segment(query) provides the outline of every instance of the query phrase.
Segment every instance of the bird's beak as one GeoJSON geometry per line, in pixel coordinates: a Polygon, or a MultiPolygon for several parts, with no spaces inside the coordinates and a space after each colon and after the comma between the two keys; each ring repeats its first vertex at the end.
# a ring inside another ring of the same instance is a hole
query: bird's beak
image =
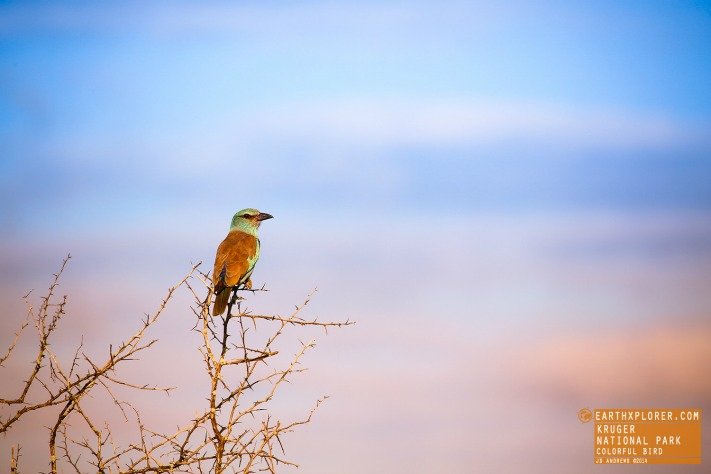
{"type": "Polygon", "coordinates": [[[261,222],[262,221],[273,218],[273,216],[267,213],[261,213],[257,215],[256,220],[261,222]]]}

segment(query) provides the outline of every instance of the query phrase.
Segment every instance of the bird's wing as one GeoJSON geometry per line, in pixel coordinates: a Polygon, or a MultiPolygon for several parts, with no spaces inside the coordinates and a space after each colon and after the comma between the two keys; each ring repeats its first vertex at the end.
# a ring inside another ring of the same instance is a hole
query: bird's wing
{"type": "Polygon", "coordinates": [[[232,287],[244,282],[249,276],[258,257],[258,242],[257,238],[251,235],[237,230],[232,230],[219,246],[217,251],[213,275],[213,284],[216,292],[221,291],[225,287],[232,287]]]}

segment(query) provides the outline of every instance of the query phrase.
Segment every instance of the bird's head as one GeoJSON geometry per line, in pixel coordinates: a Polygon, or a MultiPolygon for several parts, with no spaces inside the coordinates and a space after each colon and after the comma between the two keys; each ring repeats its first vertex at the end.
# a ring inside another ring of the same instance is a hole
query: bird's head
{"type": "Polygon", "coordinates": [[[262,222],[267,219],[273,218],[273,216],[267,213],[260,212],[259,210],[252,208],[247,208],[236,213],[233,218],[231,224],[231,229],[251,230],[252,229],[256,230],[262,222]]]}

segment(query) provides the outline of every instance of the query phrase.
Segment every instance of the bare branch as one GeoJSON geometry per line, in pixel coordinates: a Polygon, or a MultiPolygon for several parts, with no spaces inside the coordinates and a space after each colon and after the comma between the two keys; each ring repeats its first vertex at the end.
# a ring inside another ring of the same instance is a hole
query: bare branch
{"type": "MultiPolygon", "coordinates": [[[[314,340],[304,343],[290,359],[284,360],[278,347],[289,331],[310,328],[327,329],[355,324],[350,320],[326,322],[303,316],[312,294],[288,316],[253,314],[247,307],[243,294],[266,291],[265,287],[234,291],[229,300],[226,314],[215,319],[210,314],[212,283],[209,274],[203,273],[196,263],[179,283],[170,288],[155,311],[141,319],[134,333],[117,343],[108,343],[103,358],[85,354],[83,337],[65,366],[50,345],[51,337],[65,316],[67,297],[54,296],[69,256],[63,262],[36,311],[26,295],[27,316],[0,360],[0,368],[21,342],[20,336],[31,321],[37,330],[37,347],[31,369],[19,386],[19,396],[0,400],[0,405],[11,409],[0,417],[0,432],[8,432],[30,412],[55,407],[48,443],[50,470],[55,474],[64,468],[77,473],[92,470],[100,473],[225,472],[276,472],[279,466],[298,466],[285,457],[284,440],[286,434],[311,421],[314,412],[327,397],[319,399],[306,417],[288,422],[276,419],[270,413],[270,404],[283,384],[305,370],[300,364],[304,354],[315,346],[314,340]],[[161,392],[167,394],[178,388],[135,382],[118,375],[117,369],[129,361],[139,361],[142,354],[159,343],[148,337],[149,330],[157,323],[179,287],[186,287],[196,302],[190,309],[197,319],[193,329],[199,337],[203,367],[209,381],[206,387],[206,403],[172,432],[156,431],[145,424],[139,407],[120,399],[119,394],[125,392],[161,392]],[[124,422],[135,425],[135,439],[121,446],[108,422],[99,422],[101,415],[93,412],[85,401],[96,393],[102,394],[108,406],[113,406],[122,414],[124,422]],[[196,288],[196,280],[207,292],[207,298],[196,288]]],[[[17,472],[19,447],[11,452],[11,472],[17,472]]]]}

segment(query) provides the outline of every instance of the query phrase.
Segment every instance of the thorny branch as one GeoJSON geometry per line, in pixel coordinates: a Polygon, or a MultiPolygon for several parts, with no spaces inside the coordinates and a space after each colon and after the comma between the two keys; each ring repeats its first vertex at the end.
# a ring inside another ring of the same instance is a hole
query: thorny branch
{"type": "MultiPolygon", "coordinates": [[[[297,466],[285,457],[282,437],[299,426],[310,422],[315,411],[327,397],[320,398],[305,418],[287,422],[275,419],[269,412],[269,404],[284,382],[289,382],[291,376],[305,370],[300,365],[304,354],[315,346],[314,340],[303,344],[293,357],[284,360],[277,348],[288,328],[297,327],[316,327],[324,329],[352,325],[351,321],[324,322],[302,316],[311,295],[288,316],[253,314],[243,304],[245,300],[234,291],[226,315],[214,319],[210,314],[212,286],[210,277],[194,265],[183,279],[169,290],[156,311],[142,319],[136,333],[118,344],[109,344],[105,358],[99,362],[83,352],[83,337],[66,367],[52,349],[51,342],[57,326],[65,315],[67,298],[55,296],[61,277],[71,256],[66,256],[36,310],[32,305],[29,293],[24,297],[28,314],[0,359],[0,371],[14,354],[25,328],[34,323],[37,338],[35,356],[27,377],[17,385],[17,395],[0,399],[0,433],[10,433],[29,413],[41,410],[48,411],[53,420],[49,425],[48,460],[52,474],[67,469],[78,473],[93,470],[100,473],[227,472],[253,473],[258,472],[275,473],[279,465],[297,466]],[[155,326],[175,292],[182,287],[187,288],[194,298],[192,310],[196,318],[194,330],[199,336],[199,349],[209,381],[205,407],[193,407],[193,416],[184,418],[183,423],[170,433],[155,431],[146,426],[137,407],[118,398],[114,389],[119,386],[127,390],[168,393],[176,388],[134,383],[117,376],[117,368],[157,344],[158,340],[148,338],[147,333],[155,326]],[[108,403],[118,408],[125,420],[136,424],[136,439],[123,445],[117,441],[108,422],[103,421],[82,403],[98,387],[108,395],[108,403]]],[[[11,472],[19,473],[20,445],[11,450],[11,472]]],[[[263,287],[243,292],[267,291],[263,287]]]]}

